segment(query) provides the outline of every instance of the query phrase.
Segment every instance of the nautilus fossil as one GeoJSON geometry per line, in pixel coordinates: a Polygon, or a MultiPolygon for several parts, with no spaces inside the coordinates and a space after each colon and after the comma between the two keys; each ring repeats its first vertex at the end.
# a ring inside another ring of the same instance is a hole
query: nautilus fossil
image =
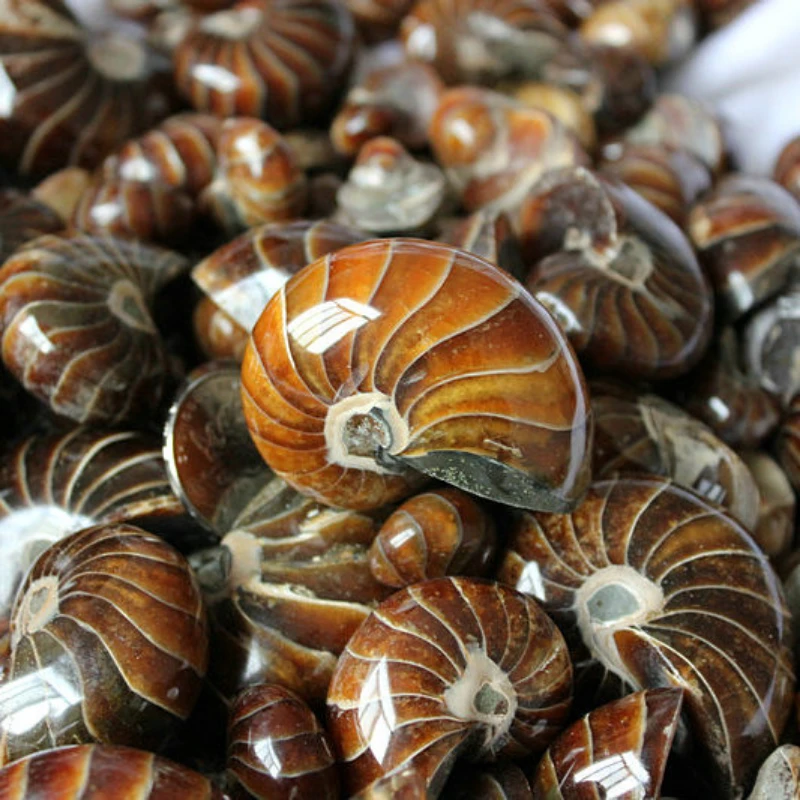
{"type": "Polygon", "coordinates": [[[613,183],[582,167],[548,173],[526,196],[520,208],[518,226],[523,238],[523,252],[531,268],[525,285],[558,319],[586,368],[629,377],[663,379],[686,373],[703,355],[710,339],[713,304],[712,292],[689,243],[677,227],[625,185],[613,183]]]}
{"type": "Polygon", "coordinates": [[[472,86],[451,89],[443,93],[429,128],[430,146],[466,210],[511,211],[517,208],[527,192],[547,171],[587,163],[588,159],[574,135],[554,117],[541,108],[530,108],[498,92],[472,86]]]}
{"type": "Polygon", "coordinates": [[[671,746],[679,726],[684,693],[680,687],[670,688],[657,688],[630,694],[593,710],[560,734],[539,762],[531,782],[533,800],[569,800],[590,792],[598,797],[627,797],[658,798],[671,746]]]}
{"type": "Polygon", "coordinates": [[[595,436],[593,452],[593,476],[601,479],[623,472],[642,472],[666,477],[728,510],[749,531],[753,531],[758,519],[759,491],[750,471],[737,453],[718,439],[709,428],[679,407],[653,394],[642,394],[631,401],[606,394],[600,389],[592,392],[592,404],[595,420],[595,436]]]}
{"type": "Polygon", "coordinates": [[[788,283],[800,260],[800,208],[794,198],[779,185],[765,178],[736,174],[727,176],[691,210],[687,223],[687,230],[710,276],[724,311],[731,320],[743,315],[780,290],[788,283]]]}
{"type": "Polygon", "coordinates": [[[63,223],[54,211],[28,194],[14,189],[1,189],[0,194],[0,265],[20,246],[42,234],[55,233],[63,228],[63,223]]]}
{"type": "Polygon", "coordinates": [[[62,0],[4,0],[0,17],[0,69],[7,103],[0,121],[0,159],[23,174],[44,174],[68,165],[92,167],[129,137],[169,112],[169,99],[152,80],[153,62],[142,42],[117,32],[100,33],[84,30],[62,0]]]}
{"type": "Polygon", "coordinates": [[[375,236],[407,234],[412,235],[425,229],[442,205],[446,191],[446,181],[443,173],[436,164],[415,160],[397,140],[382,136],[371,139],[363,145],[347,178],[337,192],[338,216],[342,221],[375,236]]]}
{"type": "Polygon", "coordinates": [[[432,64],[448,84],[471,83],[488,83],[510,75],[536,76],[541,65],[560,45],[566,34],[566,29],[554,14],[544,6],[521,0],[506,2],[499,0],[459,0],[455,3],[444,0],[417,0],[402,23],[400,31],[408,57],[432,64]]]}
{"type": "Polygon", "coordinates": [[[493,519],[487,511],[467,493],[455,488],[442,488],[420,493],[403,502],[383,523],[370,548],[370,570],[380,582],[393,587],[401,587],[429,579],[449,575],[481,575],[486,573],[495,553],[496,537],[493,519]]]}
{"type": "Polygon", "coordinates": [[[190,714],[199,692],[207,666],[208,644],[204,602],[186,560],[165,541],[134,526],[120,523],[86,528],[53,544],[39,556],[18,592],[11,615],[11,648],[9,676],[0,687],[0,760],[5,763],[45,748],[66,744],[93,742],[158,748],[190,714]]]}
{"type": "Polygon", "coordinates": [[[290,690],[275,684],[260,684],[248,688],[237,696],[231,706],[228,730],[227,772],[236,779],[231,796],[269,800],[307,797],[319,800],[339,800],[339,780],[332,746],[324,729],[306,703],[290,690]]]}
{"type": "Polygon", "coordinates": [[[193,280],[205,294],[195,311],[195,331],[203,348],[210,356],[219,358],[235,356],[240,362],[249,334],[269,299],[289,278],[305,266],[326,254],[368,238],[357,230],[327,221],[299,220],[283,224],[271,224],[256,226],[218,249],[195,266],[191,274],[193,280]],[[224,314],[224,320],[215,326],[216,314],[224,314]]]}
{"type": "Polygon", "coordinates": [[[355,42],[353,20],[345,5],[331,0],[236,0],[220,11],[195,17],[174,51],[174,77],[180,90],[197,110],[210,112],[222,118],[239,115],[261,118],[281,130],[317,121],[331,108],[348,74],[355,42]]]}
{"type": "Polygon", "coordinates": [[[195,771],[152,753],[123,746],[82,744],[69,746],[37,753],[17,761],[0,770],[0,797],[56,798],[60,800],[86,800],[90,797],[140,798],[140,800],[173,800],[178,797],[200,800],[224,800],[224,795],[209,779],[195,771]]]}
{"type": "Polygon", "coordinates": [[[764,758],[776,746],[789,714],[795,679],[792,665],[789,615],[780,583],[763,552],[739,523],[698,496],[660,477],[634,476],[594,482],[581,505],[570,516],[524,511],[513,532],[498,578],[539,600],[570,641],[576,670],[576,694],[593,693],[603,686],[637,690],[672,686],[685,689],[684,706],[697,748],[720,796],[740,797],[764,758]]]}
{"type": "Polygon", "coordinates": [[[135,241],[76,233],[62,236],[49,235],[37,238],[18,251],[0,269],[0,337],[3,361],[24,387],[58,414],[79,422],[116,424],[156,409],[168,377],[167,352],[150,312],[158,290],[188,267],[184,258],[176,253],[135,241]]]}
{"type": "Polygon", "coordinates": [[[342,106],[331,123],[330,138],[337,152],[354,157],[365,143],[376,136],[390,136],[411,150],[426,146],[428,127],[443,90],[443,84],[434,70],[426,64],[406,60],[395,66],[374,70],[349,91],[342,106]]]}
{"type": "Polygon", "coordinates": [[[131,431],[105,431],[77,427],[62,433],[32,435],[4,451],[0,468],[0,548],[4,567],[0,581],[0,619],[8,617],[17,587],[36,557],[51,544],[66,535],[95,524],[125,521],[147,526],[163,517],[177,517],[184,511],[169,485],[158,441],[142,433],[131,431]]]}
{"type": "Polygon", "coordinates": [[[328,695],[328,728],[338,752],[346,790],[353,793],[410,768],[423,778],[428,798],[438,797],[458,755],[491,762],[499,757],[520,757],[546,749],[566,720],[572,698],[572,670],[565,642],[555,626],[535,601],[503,584],[472,578],[439,578],[406,587],[381,604],[351,638],[335,669],[328,695]]]}
{"type": "Polygon", "coordinates": [[[248,426],[259,451],[273,470],[299,490],[327,504],[351,508],[375,508],[410,494],[423,473],[482,496],[519,506],[565,510],[576,503],[587,483],[592,424],[582,374],[572,351],[554,320],[511,278],[478,257],[443,244],[410,239],[390,239],[353,245],[314,262],[296,275],[273,296],[256,325],[242,365],[242,400],[248,426]]]}

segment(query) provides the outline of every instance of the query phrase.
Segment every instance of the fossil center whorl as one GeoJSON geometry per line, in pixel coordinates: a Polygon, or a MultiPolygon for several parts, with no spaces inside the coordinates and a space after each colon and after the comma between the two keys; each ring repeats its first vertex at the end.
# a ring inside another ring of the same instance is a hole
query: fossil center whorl
{"type": "Polygon", "coordinates": [[[19,608],[14,619],[14,628],[12,636],[12,649],[15,649],[21,638],[34,633],[45,627],[58,613],[59,607],[58,591],[59,587],[57,576],[49,575],[35,580],[28,588],[20,602],[19,608]]]}
{"type": "Polygon", "coordinates": [[[146,305],[142,292],[134,283],[126,279],[122,279],[115,282],[109,293],[108,302],[109,309],[122,323],[129,327],[152,334],[156,333],[156,329],[146,305]]]}
{"type": "Polygon", "coordinates": [[[592,574],[577,591],[575,601],[578,627],[584,642],[594,656],[608,669],[633,686],[639,688],[625,666],[616,646],[614,635],[618,630],[644,623],[663,611],[664,596],[661,588],[628,565],[611,565],[592,574]]]}
{"type": "Polygon", "coordinates": [[[147,58],[145,50],[141,43],[135,40],[116,33],[109,33],[95,37],[88,43],[86,51],[90,62],[98,71],[109,79],[122,82],[135,81],[146,75],[147,71],[147,58]]]}
{"type": "Polygon", "coordinates": [[[395,471],[378,462],[381,456],[401,451],[407,446],[409,435],[408,425],[398,412],[390,397],[378,392],[352,395],[333,405],[327,412],[324,429],[325,439],[331,461],[345,467],[351,467],[381,473],[389,473],[395,471]]]}
{"type": "Polygon", "coordinates": [[[518,702],[515,690],[507,674],[476,644],[467,649],[466,667],[457,680],[447,688],[444,694],[445,705],[448,711],[457,718],[478,723],[484,726],[485,734],[482,749],[498,750],[502,739],[508,731],[516,713],[518,702]]]}
{"type": "Polygon", "coordinates": [[[245,8],[225,10],[205,17],[200,24],[200,30],[208,34],[231,40],[242,40],[247,38],[257,29],[263,18],[262,10],[255,7],[245,7],[245,8]]]}

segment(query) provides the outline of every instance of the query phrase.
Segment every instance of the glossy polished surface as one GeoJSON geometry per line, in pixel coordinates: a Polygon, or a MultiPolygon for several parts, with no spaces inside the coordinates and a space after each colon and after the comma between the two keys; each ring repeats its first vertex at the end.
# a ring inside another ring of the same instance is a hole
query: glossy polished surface
{"type": "Polygon", "coordinates": [[[531,271],[525,285],[557,318],[587,368],[629,377],[663,379],[686,373],[703,355],[710,339],[713,304],[712,293],[687,240],[672,222],[625,185],[614,185],[587,170],[580,168],[552,173],[539,182],[525,199],[519,214],[519,226],[531,271]]]}
{"type": "Polygon", "coordinates": [[[261,455],[276,472],[301,491],[329,504],[353,508],[373,508],[409,495],[420,479],[415,469],[479,495],[523,507],[570,508],[587,485],[591,422],[582,374],[567,341],[552,318],[518,284],[488,262],[449,246],[417,240],[392,239],[355,245],[312,263],[289,281],[270,301],[255,327],[242,367],[242,399],[248,426],[261,455]]]}
{"type": "Polygon", "coordinates": [[[596,709],[572,725],[557,738],[538,765],[532,780],[533,800],[575,800],[589,796],[630,800],[660,797],[660,789],[669,752],[680,721],[683,692],[680,688],[663,688],[634,693],[596,709]]]}
{"type": "Polygon", "coordinates": [[[223,800],[223,795],[206,777],[183,766],[145,751],[124,747],[104,745],[75,745],[35,754],[15,762],[0,771],[0,798],[24,797],[29,800],[99,800],[112,797],[116,800],[175,800],[180,797],[195,800],[223,800]]]}
{"type": "Polygon", "coordinates": [[[346,77],[354,46],[354,28],[352,18],[344,5],[326,0],[238,0],[224,10],[194,19],[186,36],[180,41],[174,55],[175,82],[196,109],[209,112],[223,118],[238,115],[260,118],[281,129],[314,122],[329,110],[346,77]]]}
{"type": "Polygon", "coordinates": [[[96,742],[156,748],[162,745],[192,710],[206,670],[208,646],[204,604],[186,559],[161,539],[128,524],[89,527],[53,544],[35,562],[19,591],[11,614],[11,648],[9,677],[0,687],[1,756],[4,763],[49,747],[80,742],[96,742]]]}
{"type": "Polygon", "coordinates": [[[405,769],[412,769],[425,781],[427,798],[438,797],[458,755],[469,753],[472,759],[493,761],[498,757],[520,757],[546,749],[566,719],[572,695],[572,670],[564,638],[535,602],[503,584],[468,578],[441,578],[402,589],[381,605],[354,634],[336,667],[328,696],[329,731],[340,755],[346,789],[352,794],[405,769]]]}
{"type": "Polygon", "coordinates": [[[327,734],[305,702],[291,691],[275,684],[262,684],[248,688],[238,696],[231,706],[228,736],[227,767],[229,775],[233,773],[241,791],[232,795],[261,800],[293,800],[303,798],[318,800],[337,800],[339,796],[339,780],[333,751],[327,734]]]}
{"type": "Polygon", "coordinates": [[[776,293],[788,283],[800,257],[800,206],[790,194],[777,184],[764,178],[734,174],[719,182],[711,193],[693,208],[688,219],[687,230],[707,269],[726,315],[733,320],[776,293]]]}
{"type": "Polygon", "coordinates": [[[539,599],[575,647],[577,692],[596,693],[604,684],[615,691],[672,686],[686,689],[685,706],[701,757],[720,795],[740,797],[762,761],[776,745],[789,715],[795,679],[791,659],[789,615],[778,578],[760,548],[735,520],[691,493],[660,478],[640,476],[595,482],[573,515],[560,515],[525,512],[514,533],[498,578],[539,599]]]}
{"type": "Polygon", "coordinates": [[[75,234],[68,236],[46,236],[38,238],[7,260],[0,270],[0,325],[3,362],[28,390],[57,413],[79,422],[114,424],[152,411],[158,404],[168,376],[167,352],[150,313],[158,289],[185,269],[187,263],[176,253],[129,240],[75,234]]]}

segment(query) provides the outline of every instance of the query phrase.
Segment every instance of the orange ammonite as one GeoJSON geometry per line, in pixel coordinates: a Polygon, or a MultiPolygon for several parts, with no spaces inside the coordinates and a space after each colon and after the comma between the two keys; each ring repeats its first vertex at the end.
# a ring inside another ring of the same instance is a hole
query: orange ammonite
{"type": "Polygon", "coordinates": [[[294,487],[333,506],[372,508],[411,494],[421,471],[476,494],[517,506],[565,510],[575,504],[586,486],[592,427],[584,380],[572,349],[552,318],[519,284],[487,261],[450,246],[415,239],[390,239],[357,244],[317,260],[292,278],[270,301],[254,329],[242,366],[242,396],[246,420],[254,441],[268,464],[294,487]]]}

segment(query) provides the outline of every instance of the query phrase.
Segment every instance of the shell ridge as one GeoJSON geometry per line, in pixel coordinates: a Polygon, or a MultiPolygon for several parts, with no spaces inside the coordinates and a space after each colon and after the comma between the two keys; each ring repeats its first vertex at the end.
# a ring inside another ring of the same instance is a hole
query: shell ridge
{"type": "MultiPolygon", "coordinates": [[[[635,515],[627,523],[629,528],[626,532],[625,559],[626,564],[631,564],[630,553],[630,547],[631,543],[636,537],[638,527],[643,516],[650,510],[652,506],[665,491],[667,487],[671,483],[664,482],[655,485],[654,490],[644,503],[640,503],[635,515]]],[[[605,508],[602,520],[603,530],[607,530],[605,519],[605,508]]],[[[644,572],[643,567],[637,571],[644,572]]]]}
{"type": "Polygon", "coordinates": [[[95,100],[91,111],[87,108],[84,116],[88,121],[82,128],[76,138],[74,146],[77,152],[83,153],[87,147],[91,145],[91,136],[102,127],[102,123],[106,121],[114,99],[111,82],[101,80],[96,76],[92,76],[94,85],[92,89],[96,92],[99,87],[100,96],[93,96],[93,92],[90,92],[88,101],[95,100]]]}
{"type": "MultiPolygon", "coordinates": [[[[398,657],[394,657],[390,662],[394,664],[402,664],[414,669],[416,671],[427,673],[433,676],[439,681],[443,683],[448,683],[451,679],[443,676],[432,668],[415,661],[411,661],[398,657]]],[[[370,664],[385,664],[387,659],[383,656],[376,656],[353,649],[349,649],[348,653],[354,658],[370,664]]],[[[457,674],[462,670],[458,670],[457,674]]]]}
{"type": "MultiPolygon", "coordinates": [[[[37,677],[45,673],[36,640],[38,634],[43,634],[56,641],[61,648],[67,655],[74,668],[74,673],[83,690],[84,685],[82,676],[70,648],[51,631],[46,628],[42,628],[33,635],[27,637],[30,646],[37,666],[37,677]]],[[[51,746],[56,746],[57,736],[53,727],[56,717],[50,710],[51,701],[48,697],[48,712],[43,718],[51,746]]],[[[12,669],[11,677],[13,681],[15,670],[12,669]]],[[[87,730],[94,732],[92,728],[87,725],[87,730]]],[[[81,710],[81,716],[85,725],[86,723],[81,710]]],[[[16,663],[12,656],[12,664],[16,663]]]]}
{"type": "MultiPolygon", "coordinates": [[[[469,654],[460,634],[456,631],[450,623],[446,614],[441,614],[438,609],[428,603],[420,594],[415,586],[411,585],[408,589],[410,595],[420,607],[426,611],[441,624],[450,634],[456,643],[464,659],[465,663],[469,661],[469,654]]],[[[454,581],[448,580],[449,584],[454,581]]]]}
{"type": "MultiPolygon", "coordinates": [[[[80,428],[76,428],[60,440],[50,455],[42,481],[42,486],[44,490],[44,499],[48,504],[65,505],[68,510],[74,510],[69,503],[70,494],[68,490],[69,483],[62,489],[60,498],[56,498],[54,489],[57,479],[58,466],[61,462],[62,456],[67,447],[80,435],[80,428]]],[[[79,463],[70,468],[73,473],[81,468],[79,463]]],[[[29,440],[32,446],[34,440],[32,436],[29,440]]],[[[36,501],[32,499],[30,505],[33,505],[36,501]]]]}
{"type": "MultiPolygon", "coordinates": [[[[114,466],[96,477],[91,483],[87,483],[80,496],[71,506],[79,511],[83,509],[91,496],[114,478],[143,465],[146,466],[156,461],[160,454],[155,450],[130,456],[116,462],[114,466]]],[[[99,515],[121,498],[131,495],[129,488],[121,488],[115,495],[106,494],[100,502],[95,502],[92,506],[93,513],[99,515]]],[[[151,480],[137,483],[135,495],[140,495],[148,490],[169,484],[167,478],[159,475],[151,480]]],[[[69,482],[70,497],[75,489],[74,484],[80,480],[81,476],[76,473],[69,482]]]]}
{"type": "MultiPolygon", "coordinates": [[[[719,584],[694,584],[683,588],[676,589],[665,596],[665,612],[674,610],[666,608],[666,604],[681,594],[705,590],[717,590],[744,595],[761,602],[772,607],[775,601],[766,596],[741,586],[722,586],[719,584]]],[[[788,613],[787,610],[781,610],[781,614],[785,617],[788,613]]]]}
{"type": "Polygon", "coordinates": [[[661,573],[656,579],[659,584],[663,583],[667,575],[675,570],[693,562],[707,558],[722,556],[732,556],[750,559],[757,562],[760,566],[764,564],[758,553],[743,550],[727,549],[715,549],[713,550],[707,550],[689,555],[683,557],[681,561],[672,564],[661,573]]]}

